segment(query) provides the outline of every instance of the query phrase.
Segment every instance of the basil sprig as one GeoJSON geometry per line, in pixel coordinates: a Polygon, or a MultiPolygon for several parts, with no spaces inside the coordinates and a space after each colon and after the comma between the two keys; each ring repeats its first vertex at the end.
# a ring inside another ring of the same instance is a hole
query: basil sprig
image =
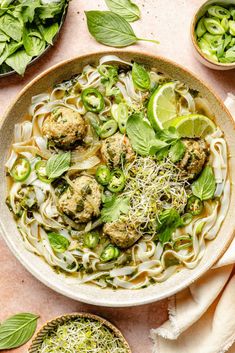
{"type": "Polygon", "coordinates": [[[134,83],[137,88],[143,91],[148,90],[150,87],[150,78],[149,74],[145,68],[143,66],[136,63],[134,63],[132,69],[132,78],[134,83]]]}
{"type": "Polygon", "coordinates": [[[36,329],[38,316],[30,313],[21,313],[13,316],[9,318],[0,325],[0,350],[16,348],[24,344],[29,341],[29,340],[33,335],[36,329]]]}
{"type": "Polygon", "coordinates": [[[157,41],[153,40],[138,38],[135,34],[132,28],[128,22],[124,18],[117,14],[110,11],[88,11],[85,12],[87,20],[88,29],[91,35],[99,42],[107,46],[118,47],[124,47],[129,46],[138,42],[139,41],[147,41],[151,42],[158,43],[157,41]]]}
{"type": "Polygon", "coordinates": [[[50,179],[58,178],[59,177],[65,172],[69,169],[71,162],[71,153],[69,152],[61,152],[61,153],[54,155],[47,160],[46,171],[47,177],[50,179]]]}
{"type": "Polygon", "coordinates": [[[216,183],[215,178],[212,167],[210,166],[206,166],[203,170],[199,177],[196,181],[193,182],[192,186],[192,190],[193,194],[201,200],[206,200],[211,199],[214,195],[216,187],[216,183]]]}
{"type": "Polygon", "coordinates": [[[139,19],[140,19],[140,10],[138,6],[134,3],[129,0],[105,0],[106,2],[106,4],[110,11],[111,11],[119,15],[129,22],[133,22],[139,19]]]}

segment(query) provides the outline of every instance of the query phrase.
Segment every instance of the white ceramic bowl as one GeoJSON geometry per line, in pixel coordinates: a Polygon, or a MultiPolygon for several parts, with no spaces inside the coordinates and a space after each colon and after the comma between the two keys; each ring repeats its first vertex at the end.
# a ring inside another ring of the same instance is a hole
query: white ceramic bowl
{"type": "MultiPolygon", "coordinates": [[[[232,188],[231,197],[231,206],[217,237],[214,241],[209,242],[204,256],[198,266],[192,270],[184,269],[164,282],[137,290],[121,290],[103,289],[87,284],[78,285],[74,279],[72,284],[64,277],[58,274],[41,258],[27,251],[10,212],[5,204],[6,190],[4,165],[13,139],[14,125],[23,118],[31,102],[31,97],[45,91],[49,88],[81,71],[86,64],[97,64],[100,57],[111,52],[102,52],[79,57],[59,64],[41,74],[25,87],[5,115],[1,122],[0,129],[0,192],[1,196],[0,215],[3,236],[12,252],[27,269],[39,280],[52,289],[67,296],[80,301],[96,305],[116,307],[131,306],[149,303],[168,297],[188,286],[206,272],[224,252],[232,239],[235,226],[235,213],[234,209],[235,199],[235,188],[232,188]]],[[[218,124],[224,132],[230,151],[229,167],[231,179],[235,181],[235,126],[231,116],[219,98],[201,81],[188,71],[174,63],[162,58],[142,53],[117,51],[111,53],[129,61],[133,60],[152,67],[156,67],[161,71],[197,90],[207,99],[218,124]]]]}
{"type": "Polygon", "coordinates": [[[227,5],[225,6],[231,5],[235,5],[235,0],[209,0],[204,3],[201,6],[196,12],[193,18],[191,26],[191,39],[193,47],[193,51],[196,58],[204,65],[212,69],[216,70],[225,71],[235,69],[235,62],[233,63],[218,63],[206,57],[198,45],[195,33],[195,29],[198,21],[207,11],[210,6],[213,5],[222,5],[220,6],[227,5]]]}

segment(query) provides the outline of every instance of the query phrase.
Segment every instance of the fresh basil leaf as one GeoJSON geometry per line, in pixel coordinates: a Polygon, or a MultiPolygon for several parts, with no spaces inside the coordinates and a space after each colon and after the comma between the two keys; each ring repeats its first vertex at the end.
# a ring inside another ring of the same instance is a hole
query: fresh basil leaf
{"type": "Polygon", "coordinates": [[[13,39],[18,42],[20,42],[23,34],[23,23],[19,20],[13,16],[7,13],[0,17],[0,30],[4,32],[6,34],[13,39]]]}
{"type": "Polygon", "coordinates": [[[124,214],[125,216],[128,212],[129,210],[129,198],[125,197],[118,197],[116,198],[115,196],[110,198],[106,198],[104,201],[104,205],[101,211],[101,218],[103,222],[113,222],[119,219],[120,216],[124,214]]]}
{"type": "Polygon", "coordinates": [[[46,27],[42,25],[39,26],[39,29],[44,39],[47,43],[52,45],[53,44],[53,40],[59,29],[59,27],[58,23],[54,23],[51,25],[46,27]]]}
{"type": "Polygon", "coordinates": [[[21,313],[13,316],[9,318],[0,325],[0,350],[16,348],[24,344],[29,341],[29,340],[33,335],[36,329],[38,316],[30,313],[21,313]]]}
{"type": "Polygon", "coordinates": [[[19,50],[7,58],[5,62],[6,62],[6,64],[16,71],[18,74],[23,75],[25,71],[27,66],[30,62],[32,58],[32,57],[28,55],[25,51],[26,50],[19,50]]]}
{"type": "Polygon", "coordinates": [[[118,15],[109,11],[86,11],[85,13],[87,18],[87,23],[89,31],[94,38],[99,42],[103,44],[108,46],[119,47],[123,47],[131,45],[137,42],[138,40],[134,32],[129,24],[125,19],[118,15]]]}
{"type": "Polygon", "coordinates": [[[9,41],[10,37],[2,31],[0,29],[0,42],[4,42],[9,41]]]}
{"type": "Polygon", "coordinates": [[[19,43],[14,41],[9,42],[11,43],[6,43],[4,50],[0,56],[0,65],[11,55],[17,51],[21,46],[22,48],[22,42],[19,43]]]}
{"type": "Polygon", "coordinates": [[[215,178],[212,167],[210,166],[206,166],[203,170],[199,177],[196,181],[193,182],[192,186],[192,190],[193,194],[203,201],[203,200],[207,200],[212,198],[214,195],[216,187],[216,183],[215,178]]]}
{"type": "Polygon", "coordinates": [[[56,16],[61,14],[65,7],[67,1],[65,0],[61,0],[57,2],[48,2],[44,4],[39,8],[36,11],[37,14],[40,19],[44,21],[48,19],[54,19],[55,17],[56,16]]]}
{"type": "Polygon", "coordinates": [[[35,1],[30,0],[26,0],[22,2],[22,16],[24,23],[30,22],[31,23],[33,22],[35,15],[35,11],[36,9],[41,7],[41,3],[40,0],[33,0],[35,1]]]}
{"type": "Polygon", "coordinates": [[[150,78],[149,74],[145,68],[143,66],[136,63],[134,63],[132,69],[132,77],[134,84],[136,87],[137,88],[144,91],[149,89],[150,87],[150,78]]]}
{"type": "Polygon", "coordinates": [[[70,244],[70,241],[65,237],[60,234],[53,232],[47,233],[49,241],[52,248],[55,252],[60,253],[64,253],[68,248],[70,244]]]}
{"type": "Polygon", "coordinates": [[[23,43],[25,50],[28,55],[32,57],[40,55],[45,49],[46,43],[38,30],[33,28],[29,29],[25,28],[23,32],[23,43]]]}
{"type": "Polygon", "coordinates": [[[179,227],[183,225],[182,220],[178,212],[174,209],[168,209],[164,211],[158,216],[158,221],[157,230],[158,238],[162,244],[163,244],[170,241],[173,233],[179,227]]]}
{"type": "Polygon", "coordinates": [[[106,4],[110,11],[111,11],[119,15],[129,22],[133,22],[139,19],[140,17],[140,10],[138,6],[129,0],[105,0],[106,2],[106,4]]]}
{"type": "Polygon", "coordinates": [[[0,57],[3,52],[6,46],[6,43],[4,42],[0,42],[0,57]]]}
{"type": "Polygon", "coordinates": [[[167,147],[167,151],[169,149],[169,145],[165,142],[161,140],[157,139],[151,141],[151,145],[149,149],[149,153],[148,154],[153,156],[153,155],[157,154],[161,151],[166,149],[167,147]]]}
{"type": "Polygon", "coordinates": [[[180,136],[176,129],[177,128],[171,127],[167,128],[169,129],[164,129],[157,132],[157,137],[162,140],[170,144],[174,143],[181,138],[180,137],[180,136]]]}
{"type": "Polygon", "coordinates": [[[150,148],[151,148],[153,144],[153,140],[156,144],[158,142],[154,141],[156,140],[155,133],[153,129],[147,122],[143,120],[143,116],[140,116],[142,115],[136,113],[129,117],[128,121],[127,122],[126,131],[131,143],[132,147],[134,151],[143,156],[145,156],[149,155],[150,148]]]}
{"type": "Polygon", "coordinates": [[[51,156],[47,162],[46,169],[46,173],[49,179],[50,178],[51,179],[60,177],[61,175],[69,169],[71,161],[71,153],[69,152],[61,152],[61,153],[51,156]]]}
{"type": "Polygon", "coordinates": [[[175,163],[182,159],[185,153],[186,149],[186,148],[183,142],[179,140],[173,145],[171,147],[169,151],[169,157],[172,162],[175,163]]]}

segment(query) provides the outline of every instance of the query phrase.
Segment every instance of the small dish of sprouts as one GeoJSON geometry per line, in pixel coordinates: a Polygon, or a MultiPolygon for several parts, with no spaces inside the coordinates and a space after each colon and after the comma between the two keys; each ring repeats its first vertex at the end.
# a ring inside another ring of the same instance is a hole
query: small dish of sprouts
{"type": "Polygon", "coordinates": [[[86,65],[79,74],[32,98],[32,103],[24,121],[15,125],[15,137],[6,166],[8,189],[7,203],[14,216],[21,237],[27,250],[40,257],[59,275],[65,277],[68,283],[87,284],[101,288],[131,290],[143,288],[166,281],[181,270],[196,268],[206,252],[207,244],[216,238],[229,206],[230,194],[227,148],[223,133],[217,125],[205,98],[195,90],[159,71],[157,67],[146,67],[140,63],[125,61],[115,56],[103,56],[97,65],[86,65]]]}
{"type": "Polygon", "coordinates": [[[87,313],[78,313],[62,316],[48,322],[39,330],[30,347],[29,348],[29,353],[65,353],[69,352],[73,353],[77,352],[86,353],[131,353],[129,345],[119,330],[108,321],[98,316],[87,313]]]}

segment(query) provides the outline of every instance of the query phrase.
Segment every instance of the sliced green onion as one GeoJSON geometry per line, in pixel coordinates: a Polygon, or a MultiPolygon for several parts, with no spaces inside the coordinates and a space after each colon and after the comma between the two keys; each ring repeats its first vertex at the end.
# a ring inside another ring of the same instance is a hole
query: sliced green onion
{"type": "Polygon", "coordinates": [[[231,35],[235,36],[235,21],[231,21],[230,19],[229,24],[229,31],[231,35]]]}
{"type": "Polygon", "coordinates": [[[199,38],[203,36],[206,32],[206,28],[204,24],[204,18],[201,18],[198,23],[196,29],[196,34],[198,38],[199,36],[199,38]]]}
{"type": "Polygon", "coordinates": [[[221,6],[215,5],[210,7],[209,7],[208,11],[209,15],[216,17],[220,19],[225,19],[223,18],[229,19],[230,17],[230,11],[223,7],[221,6]]]}
{"type": "Polygon", "coordinates": [[[103,125],[100,130],[100,136],[102,139],[107,138],[111,136],[117,131],[118,127],[118,125],[116,121],[114,120],[110,120],[103,124],[103,125]]]}
{"type": "Polygon", "coordinates": [[[190,213],[185,213],[181,218],[182,221],[184,226],[185,226],[191,223],[192,219],[193,219],[193,215],[190,213]]]}
{"type": "Polygon", "coordinates": [[[215,20],[211,18],[205,18],[204,21],[205,26],[208,32],[215,35],[222,34],[226,33],[225,32],[225,31],[221,24],[219,23],[215,20]]]}
{"type": "Polygon", "coordinates": [[[229,22],[227,18],[223,18],[221,22],[221,26],[224,28],[225,32],[227,32],[229,28],[229,22]]]}

